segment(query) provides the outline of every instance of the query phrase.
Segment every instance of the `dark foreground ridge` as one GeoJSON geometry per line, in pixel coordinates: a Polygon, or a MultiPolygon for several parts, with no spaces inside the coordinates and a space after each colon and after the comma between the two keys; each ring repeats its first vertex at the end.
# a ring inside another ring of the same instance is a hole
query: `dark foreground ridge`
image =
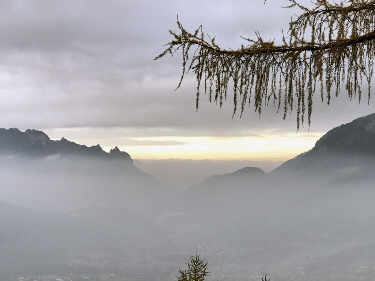
{"type": "Polygon", "coordinates": [[[48,135],[41,131],[28,129],[24,132],[23,132],[16,128],[7,129],[1,128],[0,131],[0,156],[7,156],[14,155],[28,157],[45,157],[53,155],[83,157],[90,157],[104,159],[117,159],[132,162],[132,160],[129,154],[120,150],[117,146],[108,153],[103,150],[99,145],[89,147],[84,145],[77,144],[64,138],[60,140],[51,140],[48,135]]]}

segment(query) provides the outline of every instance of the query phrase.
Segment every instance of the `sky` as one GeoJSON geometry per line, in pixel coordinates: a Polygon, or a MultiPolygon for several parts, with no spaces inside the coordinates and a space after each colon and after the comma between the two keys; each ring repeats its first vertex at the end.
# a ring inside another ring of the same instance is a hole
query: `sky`
{"type": "Polygon", "coordinates": [[[289,19],[299,11],[281,8],[289,3],[284,0],[268,0],[264,6],[263,0],[157,0],[10,0],[0,2],[0,127],[43,130],[53,139],[66,138],[81,144],[92,145],[100,144],[106,151],[115,146],[129,153],[135,159],[201,159],[241,161],[284,161],[313,147],[314,143],[326,132],[332,128],[373,112],[374,103],[351,101],[344,94],[333,100],[330,107],[315,100],[311,126],[304,125],[297,133],[295,111],[283,119],[283,114],[273,107],[265,108],[260,116],[250,107],[241,118],[237,114],[232,118],[233,104],[228,100],[220,110],[217,105],[209,103],[206,97],[201,98],[199,111],[195,109],[195,82],[193,74],[187,75],[180,89],[176,90],[181,72],[181,61],[178,55],[154,61],[155,57],[164,50],[164,45],[171,40],[168,30],[177,28],[176,23],[177,15],[187,30],[195,30],[201,23],[204,31],[217,38],[217,42],[224,47],[235,49],[245,42],[240,36],[254,38],[257,31],[265,38],[279,40],[282,29],[287,31],[289,19]]]}

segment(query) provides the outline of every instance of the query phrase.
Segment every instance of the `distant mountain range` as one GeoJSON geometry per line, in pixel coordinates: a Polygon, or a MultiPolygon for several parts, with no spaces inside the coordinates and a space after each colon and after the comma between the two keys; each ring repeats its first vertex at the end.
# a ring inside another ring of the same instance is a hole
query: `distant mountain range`
{"type": "Polygon", "coordinates": [[[94,271],[121,274],[134,280],[165,280],[174,275],[190,254],[203,253],[213,265],[210,269],[211,274],[222,281],[236,276],[240,279],[255,274],[304,271],[304,275],[297,280],[318,280],[348,270],[357,274],[356,270],[369,265],[372,269],[375,258],[375,176],[375,113],[331,130],[320,139],[312,149],[286,162],[267,175],[260,168],[247,167],[232,173],[216,176],[180,192],[174,192],[152,177],[136,168],[128,154],[115,149],[106,154],[99,146],[88,147],[64,140],[53,141],[43,132],[32,130],[0,129],[0,267],[3,271],[1,277],[13,280],[21,273],[28,276],[37,276],[56,271],[87,274],[94,271]],[[145,277],[144,272],[149,272],[150,276],[145,277]]]}
{"type": "Polygon", "coordinates": [[[205,184],[215,182],[222,180],[235,179],[239,180],[247,179],[249,183],[257,178],[275,177],[284,175],[291,180],[291,174],[309,177],[319,177],[328,180],[341,177],[350,177],[355,180],[372,178],[375,177],[375,114],[371,114],[360,118],[332,129],[320,138],[312,149],[297,156],[285,162],[277,168],[266,175],[259,167],[246,167],[235,172],[213,177],[205,181],[205,184]]]}
{"type": "Polygon", "coordinates": [[[10,129],[0,129],[0,156],[13,155],[28,157],[41,157],[39,158],[55,155],[81,157],[88,157],[106,159],[120,159],[131,162],[132,160],[129,154],[121,151],[116,147],[108,153],[103,150],[99,145],[88,147],[84,145],[80,145],[63,138],[59,141],[51,140],[48,135],[41,131],[29,129],[23,132],[16,128],[12,128],[10,129]]]}
{"type": "MultiPolygon", "coordinates": [[[[365,164],[369,161],[375,160],[375,113],[367,116],[359,118],[347,124],[344,124],[331,130],[318,140],[315,145],[311,150],[301,154],[287,161],[270,173],[275,174],[291,172],[323,172],[333,168],[343,168],[349,166],[356,166],[361,163],[365,164]],[[336,162],[333,166],[331,162],[336,162]]],[[[131,156],[128,153],[121,151],[116,147],[108,153],[103,150],[99,144],[94,146],[89,147],[71,142],[64,138],[60,140],[51,140],[48,135],[41,131],[28,129],[24,133],[16,128],[6,129],[0,129],[0,156],[13,155],[29,157],[37,157],[41,158],[56,155],[63,156],[88,157],[102,159],[120,159],[126,161],[132,162],[131,156]]],[[[259,168],[253,167],[246,167],[238,171],[224,176],[225,177],[240,177],[264,174],[259,168]]],[[[223,176],[213,176],[216,178],[223,178],[223,176]]]]}
{"type": "MultiPolygon", "coordinates": [[[[301,154],[296,157],[285,162],[269,174],[264,173],[259,167],[246,167],[230,174],[215,176],[204,181],[201,185],[214,185],[220,182],[238,181],[242,185],[247,183],[251,185],[279,177],[279,183],[284,184],[280,179],[284,175],[288,180],[292,179],[291,174],[307,177],[318,177],[326,182],[343,181],[348,177],[352,180],[365,179],[372,179],[375,168],[375,127],[375,114],[371,114],[335,128],[326,133],[315,145],[311,150],[301,154]]],[[[134,173],[150,179],[152,177],[142,172],[132,165],[132,160],[129,154],[120,150],[116,147],[107,153],[98,145],[89,147],[71,142],[64,138],[60,140],[51,140],[48,135],[41,131],[29,129],[23,132],[15,128],[9,129],[0,129],[0,157],[11,156],[25,157],[29,159],[35,159],[56,158],[60,157],[80,159],[90,159],[94,161],[90,166],[95,166],[94,162],[102,163],[94,160],[119,160],[123,163],[131,164],[125,170],[132,170],[134,173]]]]}
{"type": "Polygon", "coordinates": [[[49,209],[70,209],[100,207],[114,207],[128,209],[134,211],[143,211],[161,203],[174,192],[158,180],[134,166],[133,161],[128,153],[121,151],[116,147],[107,153],[98,145],[89,147],[69,141],[64,138],[58,141],[52,140],[43,132],[29,129],[24,132],[14,129],[0,129],[0,200],[18,205],[44,208],[49,209]]]}
{"type": "Polygon", "coordinates": [[[351,239],[360,233],[369,238],[372,228],[369,218],[375,209],[368,206],[375,193],[375,113],[331,130],[320,139],[312,149],[286,162],[268,174],[255,167],[247,167],[232,173],[213,177],[179,193],[159,210],[161,222],[173,221],[178,225],[177,229],[185,239],[206,239],[204,243],[223,243],[230,240],[231,245],[254,246],[259,242],[265,247],[272,240],[276,248],[288,242],[305,243],[309,239],[326,239],[330,243],[340,239],[333,234],[337,232],[346,233],[351,239]],[[359,222],[355,220],[360,211],[364,215],[359,222]],[[300,229],[309,229],[307,233],[300,229]]]}

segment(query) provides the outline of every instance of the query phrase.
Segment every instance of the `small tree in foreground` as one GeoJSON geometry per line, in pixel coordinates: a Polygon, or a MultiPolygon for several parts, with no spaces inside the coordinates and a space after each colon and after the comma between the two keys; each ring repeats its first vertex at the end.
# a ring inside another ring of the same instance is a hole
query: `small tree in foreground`
{"type": "Polygon", "coordinates": [[[289,23],[289,31],[281,36],[281,44],[276,46],[275,41],[265,41],[258,32],[255,40],[244,38],[246,43],[236,50],[220,48],[215,41],[202,31],[202,25],[192,33],[187,31],[177,19],[178,32],[170,30],[173,40],[168,43],[166,50],[154,59],[159,59],[168,53],[172,55],[178,50],[182,52],[182,74],[178,88],[187,72],[191,71],[195,73],[197,83],[196,104],[197,110],[202,86],[210,101],[214,101],[221,106],[226,99],[229,85],[233,85],[234,114],[240,109],[241,115],[247,105],[253,104],[256,112],[260,114],[263,105],[269,105],[270,101],[279,109],[283,107],[284,117],[296,106],[297,130],[304,123],[306,114],[310,126],[314,92],[320,88],[320,98],[329,104],[332,95],[339,95],[342,83],[350,99],[356,97],[360,101],[362,96],[361,85],[363,81],[367,83],[367,96],[370,100],[371,79],[373,72],[375,49],[375,0],[342,0],[341,2],[325,0],[311,1],[312,8],[304,6],[297,0],[289,0],[290,7],[299,7],[302,13],[289,23]]]}
{"type": "MultiPolygon", "coordinates": [[[[188,268],[186,269],[179,269],[179,274],[181,274],[177,277],[177,281],[204,281],[206,277],[210,273],[207,271],[208,267],[208,262],[204,260],[206,259],[201,259],[200,255],[196,254],[196,255],[191,257],[189,262],[187,264],[188,268]]],[[[263,279],[262,277],[262,281],[270,281],[270,279],[267,279],[267,273],[263,279]]]]}
{"type": "Polygon", "coordinates": [[[179,274],[180,274],[177,278],[178,281],[204,281],[206,277],[210,273],[207,271],[208,267],[208,263],[204,260],[206,259],[201,259],[200,255],[196,254],[196,255],[191,257],[189,262],[187,264],[188,268],[186,269],[179,269],[179,274]]]}

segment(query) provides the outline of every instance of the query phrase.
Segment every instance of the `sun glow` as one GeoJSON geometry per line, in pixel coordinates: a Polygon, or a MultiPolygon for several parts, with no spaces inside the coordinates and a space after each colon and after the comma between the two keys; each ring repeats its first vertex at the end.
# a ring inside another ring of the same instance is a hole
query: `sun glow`
{"type": "Polygon", "coordinates": [[[250,133],[238,136],[193,136],[173,135],[173,132],[165,131],[165,135],[149,133],[148,135],[143,135],[138,131],[107,130],[91,129],[78,129],[52,130],[49,132],[51,139],[59,139],[63,136],[72,141],[89,146],[100,144],[103,149],[108,152],[116,146],[130,154],[133,159],[184,159],[201,160],[205,159],[216,160],[243,160],[266,161],[284,161],[294,157],[303,152],[310,150],[318,139],[324,134],[323,132],[295,133],[280,132],[275,130],[266,130],[258,134],[250,133]]]}
{"type": "Polygon", "coordinates": [[[134,138],[135,143],[131,145],[121,145],[120,149],[128,152],[133,158],[142,159],[167,159],[171,158],[180,159],[194,159],[199,160],[203,159],[222,160],[258,160],[281,161],[289,159],[312,148],[317,140],[321,136],[313,135],[304,135],[298,136],[285,134],[287,135],[252,137],[158,137],[134,138]]]}

